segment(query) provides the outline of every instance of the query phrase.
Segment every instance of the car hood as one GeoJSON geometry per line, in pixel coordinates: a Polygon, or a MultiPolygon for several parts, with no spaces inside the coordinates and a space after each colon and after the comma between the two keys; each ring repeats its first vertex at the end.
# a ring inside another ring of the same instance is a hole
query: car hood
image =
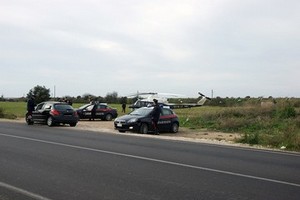
{"type": "Polygon", "coordinates": [[[138,119],[143,118],[146,116],[136,115],[125,115],[120,117],[119,117],[114,121],[127,121],[131,119],[138,118],[138,119]]]}

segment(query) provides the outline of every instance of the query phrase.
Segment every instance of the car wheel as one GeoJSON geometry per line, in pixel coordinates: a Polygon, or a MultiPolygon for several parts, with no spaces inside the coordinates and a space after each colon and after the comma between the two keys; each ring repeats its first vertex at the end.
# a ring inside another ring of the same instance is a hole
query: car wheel
{"type": "Polygon", "coordinates": [[[33,125],[33,122],[32,115],[26,115],[26,123],[29,125],[33,125]]]}
{"type": "Polygon", "coordinates": [[[146,123],[142,123],[144,124],[141,124],[140,131],[141,134],[147,134],[148,132],[148,125],[146,123]]]}
{"type": "Polygon", "coordinates": [[[121,133],[125,133],[127,131],[121,130],[118,131],[121,133]]]}
{"type": "Polygon", "coordinates": [[[173,123],[171,126],[170,132],[171,131],[173,133],[177,133],[179,129],[179,125],[177,123],[173,123]]]}
{"type": "Polygon", "coordinates": [[[107,121],[111,121],[112,119],[112,115],[111,114],[107,114],[105,117],[106,122],[107,121]]]}
{"type": "Polygon", "coordinates": [[[47,125],[50,127],[54,125],[53,119],[50,115],[47,120],[47,125]]]}
{"type": "Polygon", "coordinates": [[[72,127],[75,127],[77,123],[70,123],[71,128],[72,127]]]}

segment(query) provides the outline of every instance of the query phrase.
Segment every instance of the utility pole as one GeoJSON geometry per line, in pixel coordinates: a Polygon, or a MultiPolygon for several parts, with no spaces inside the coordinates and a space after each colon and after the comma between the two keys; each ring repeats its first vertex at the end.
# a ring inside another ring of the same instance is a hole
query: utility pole
{"type": "Polygon", "coordinates": [[[54,84],[54,99],[56,95],[56,86],[54,84]]]}
{"type": "Polygon", "coordinates": [[[211,98],[213,98],[213,94],[214,92],[212,88],[211,93],[211,98]]]}

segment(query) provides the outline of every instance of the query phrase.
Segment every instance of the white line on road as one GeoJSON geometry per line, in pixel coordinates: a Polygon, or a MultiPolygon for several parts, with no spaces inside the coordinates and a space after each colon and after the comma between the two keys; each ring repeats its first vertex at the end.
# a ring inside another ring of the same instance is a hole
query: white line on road
{"type": "Polygon", "coordinates": [[[26,196],[37,200],[51,200],[47,198],[31,192],[27,191],[23,189],[18,188],[14,186],[1,182],[0,183],[0,187],[2,187],[12,191],[26,196]]]}
{"type": "Polygon", "coordinates": [[[243,177],[253,179],[270,182],[287,185],[293,186],[300,187],[300,184],[283,181],[272,179],[260,177],[249,175],[238,173],[233,172],[214,169],[210,168],[202,167],[186,164],[163,160],[134,155],[109,151],[98,149],[91,148],[74,145],[66,144],[64,143],[54,142],[43,140],[19,136],[11,135],[0,133],[0,135],[8,137],[16,138],[21,139],[38,142],[42,143],[55,145],[67,147],[84,150],[103,153],[108,154],[121,156],[126,157],[155,162],[167,164],[184,167],[201,170],[214,172],[216,173],[220,173],[229,175],[243,177]]]}

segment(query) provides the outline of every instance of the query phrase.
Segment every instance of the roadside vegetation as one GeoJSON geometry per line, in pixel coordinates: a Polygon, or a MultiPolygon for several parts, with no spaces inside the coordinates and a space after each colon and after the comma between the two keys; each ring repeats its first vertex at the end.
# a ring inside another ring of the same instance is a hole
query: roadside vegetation
{"type": "Polygon", "coordinates": [[[239,133],[243,136],[237,142],[247,143],[253,145],[260,145],[275,148],[282,148],[292,150],[300,151],[300,99],[277,99],[275,103],[273,101],[263,101],[256,99],[250,99],[246,100],[240,101],[235,106],[206,106],[198,108],[191,108],[188,112],[184,110],[177,110],[176,112],[180,117],[181,125],[193,129],[203,129],[231,133],[239,133]]]}
{"type": "MultiPolygon", "coordinates": [[[[291,99],[281,98],[274,99],[270,97],[267,99],[245,97],[247,98],[221,98],[217,97],[206,103],[206,106],[184,109],[176,109],[175,111],[180,119],[180,126],[192,129],[224,132],[229,134],[234,133],[239,133],[242,137],[236,142],[246,143],[252,145],[260,145],[275,148],[284,148],[289,150],[300,151],[300,98],[289,98],[291,99]]],[[[26,98],[15,101],[0,101],[0,118],[6,118],[10,119],[23,118],[26,112],[26,98]]],[[[122,115],[121,102],[126,101],[129,106],[135,99],[130,99],[118,98],[116,93],[111,93],[108,99],[103,98],[101,101],[106,102],[112,107],[117,108],[119,115],[122,115]]],[[[73,100],[73,107],[77,108],[89,102],[87,97],[78,97],[73,100]]],[[[189,101],[196,101],[196,99],[189,99],[189,101]]],[[[126,112],[131,112],[127,107],[126,112]]]]}

